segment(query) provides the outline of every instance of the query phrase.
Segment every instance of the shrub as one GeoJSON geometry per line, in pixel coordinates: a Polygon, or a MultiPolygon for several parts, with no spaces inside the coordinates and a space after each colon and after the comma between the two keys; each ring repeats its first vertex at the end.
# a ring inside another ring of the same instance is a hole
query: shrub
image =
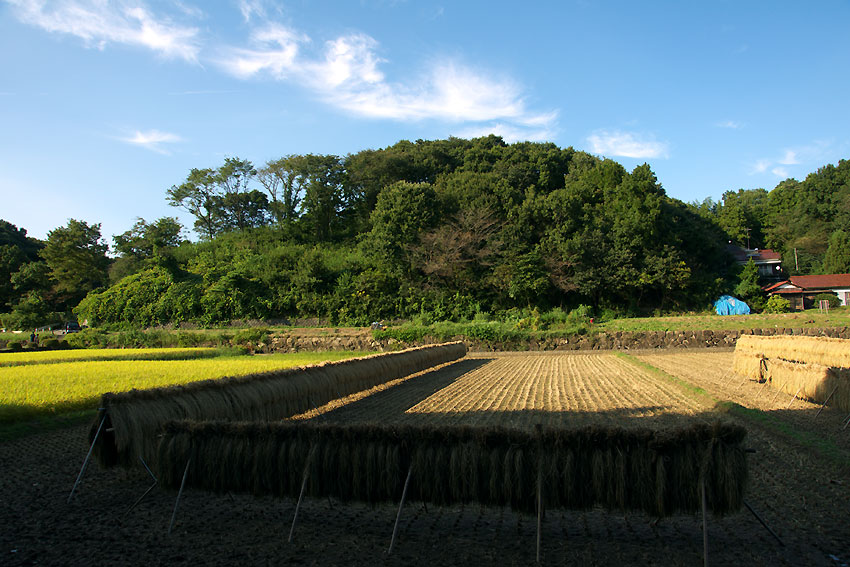
{"type": "Polygon", "coordinates": [[[391,328],[373,331],[373,336],[375,340],[394,339],[401,342],[408,343],[414,343],[420,341],[423,337],[427,329],[419,326],[413,326],[409,327],[405,327],[391,328]]]}
{"type": "Polygon", "coordinates": [[[835,295],[831,293],[823,293],[816,295],[813,299],[815,307],[819,306],[820,301],[824,300],[829,302],[829,309],[835,309],[841,305],[839,298],[835,295]]]}
{"type": "Polygon", "coordinates": [[[267,342],[271,334],[268,328],[257,327],[259,328],[255,328],[243,329],[236,332],[232,339],[234,344],[241,345],[245,345],[250,344],[255,345],[261,342],[267,342]]]}
{"type": "Polygon", "coordinates": [[[109,337],[106,332],[98,329],[84,329],[80,332],[66,335],[65,340],[70,347],[77,348],[102,348],[108,346],[109,342],[109,337]]]}
{"type": "Polygon", "coordinates": [[[10,350],[14,351],[18,351],[22,350],[24,344],[20,341],[9,341],[6,346],[10,350]]]}
{"type": "Polygon", "coordinates": [[[48,350],[57,350],[69,347],[68,346],[67,343],[56,338],[48,338],[41,341],[41,348],[48,350]]]}
{"type": "Polygon", "coordinates": [[[770,296],[765,305],[764,312],[767,313],[785,313],[789,311],[790,306],[790,302],[778,294],[770,296]]]}

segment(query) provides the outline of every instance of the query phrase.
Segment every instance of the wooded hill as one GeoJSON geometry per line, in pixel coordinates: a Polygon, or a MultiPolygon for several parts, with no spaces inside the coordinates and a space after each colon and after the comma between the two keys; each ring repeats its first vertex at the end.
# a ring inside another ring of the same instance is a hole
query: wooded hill
{"type": "MultiPolygon", "coordinates": [[[[74,221],[51,232],[36,263],[53,287],[15,288],[16,274],[27,262],[11,270],[5,298],[14,316],[23,304],[42,300],[44,312],[57,297],[77,313],[91,324],[122,323],[142,326],[190,321],[211,325],[236,319],[323,318],[334,324],[365,324],[380,318],[416,318],[422,320],[471,319],[482,312],[502,317],[533,310],[570,309],[582,305],[628,313],[703,307],[736,283],[735,270],[724,248],[733,233],[731,196],[723,202],[689,205],[668,196],[646,163],[629,172],[619,163],[548,143],[505,143],[500,137],[492,136],[470,140],[404,141],[382,150],[366,150],[349,156],[289,155],[258,168],[246,160],[227,158],[219,168],[193,169],[184,181],[165,191],[168,202],[192,213],[201,242],[185,242],[177,219],[139,220],[132,229],[114,238],[117,257],[107,271],[97,266],[100,227],[74,221]],[[89,255],[75,255],[89,276],[61,297],[56,285],[70,278],[73,266],[62,267],[50,249],[75,235],[89,255]]],[[[797,189],[781,189],[792,197],[797,189]]]]}
{"type": "Polygon", "coordinates": [[[709,199],[694,206],[706,217],[716,221],[738,245],[754,248],[770,248],[782,253],[785,270],[788,274],[850,273],[850,161],[840,160],[837,166],[827,165],[810,174],[802,181],[791,179],[784,180],[769,192],[764,189],[742,189],[724,192],[721,202],[715,203],[709,199]]]}

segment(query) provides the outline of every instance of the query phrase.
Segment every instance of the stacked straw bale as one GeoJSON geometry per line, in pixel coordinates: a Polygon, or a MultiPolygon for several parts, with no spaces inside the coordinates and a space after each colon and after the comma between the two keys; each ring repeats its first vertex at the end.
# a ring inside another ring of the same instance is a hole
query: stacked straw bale
{"type": "Polygon", "coordinates": [[[276,423],[186,422],[167,423],[159,448],[159,476],[164,486],[178,488],[187,462],[192,457],[186,485],[219,492],[237,491],[297,498],[307,470],[306,494],[316,497],[327,496],[370,503],[399,501],[409,466],[412,471],[409,499],[440,505],[473,503],[509,507],[522,512],[534,512],[537,507],[537,474],[541,472],[544,507],[584,509],[597,505],[620,510],[633,509],[660,516],[700,510],[699,480],[704,477],[708,506],[716,515],[735,511],[741,506],[748,476],[745,450],[740,446],[746,434],[744,428],[726,423],[701,424],[665,431],[597,427],[542,430],[534,433],[500,428],[441,427],[276,423]]]}
{"type": "Polygon", "coordinates": [[[98,438],[95,447],[96,458],[104,466],[137,464],[140,456],[149,462],[155,457],[158,432],[166,421],[178,419],[245,421],[270,421],[284,419],[347,395],[445,363],[462,358],[467,353],[464,343],[456,342],[408,349],[402,351],[244,376],[194,382],[189,384],[103,395],[98,416],[89,434],[92,440],[100,421],[105,417],[104,432],[98,438]]]}
{"type": "Polygon", "coordinates": [[[754,380],[769,381],[771,386],[816,402],[825,402],[832,393],[830,401],[842,410],[850,410],[850,340],[819,337],[808,337],[760,336],[744,335],[738,339],[735,351],[733,370],[740,375],[754,380]]]}

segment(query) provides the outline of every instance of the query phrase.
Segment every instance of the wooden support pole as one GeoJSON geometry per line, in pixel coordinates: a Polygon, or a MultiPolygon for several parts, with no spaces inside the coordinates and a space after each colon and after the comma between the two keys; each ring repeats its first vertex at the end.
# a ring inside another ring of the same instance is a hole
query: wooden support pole
{"type": "Polygon", "coordinates": [[[700,477],[701,504],[702,510],[703,534],[703,545],[704,567],[709,567],[708,554],[708,541],[707,518],[707,507],[705,485],[704,477],[700,477]]]}
{"type": "Polygon", "coordinates": [[[537,490],[537,534],[536,557],[537,564],[540,564],[541,560],[541,542],[543,509],[542,492],[542,466],[538,465],[537,490]]]}
{"type": "Polygon", "coordinates": [[[786,408],[786,409],[790,409],[791,406],[796,399],[798,394],[799,394],[802,389],[802,386],[799,387],[797,391],[794,395],[786,408]]]}
{"type": "Polygon", "coordinates": [[[389,555],[392,553],[397,535],[402,510],[406,497],[412,472],[412,464],[411,464],[408,471],[403,490],[392,535],[390,545],[387,554],[389,555]]]}
{"type": "Polygon", "coordinates": [[[148,473],[152,478],[154,482],[158,482],[158,480],[154,473],[153,473],[144,460],[140,455],[139,459],[144,467],[148,473]]]}
{"type": "Polygon", "coordinates": [[[777,391],[771,401],[771,404],[775,403],[778,397],[782,391],[781,389],[777,387],[777,391]]]}
{"type": "Polygon", "coordinates": [[[126,517],[151,491],[159,484],[155,481],[132,505],[128,508],[122,516],[122,518],[126,517]]]}
{"type": "Polygon", "coordinates": [[[296,506],[291,527],[288,538],[288,542],[291,543],[293,538],[294,530],[296,523],[299,511],[303,498],[308,478],[309,466],[309,458],[308,462],[305,468],[298,500],[296,506]]]}
{"type": "Polygon", "coordinates": [[[185,485],[191,460],[191,456],[187,462],[181,482],[171,520],[167,534],[170,535],[172,531],[175,522],[179,504],[185,485]]]}
{"type": "Polygon", "coordinates": [[[850,423],[850,415],[849,413],[846,419],[845,420],[843,428],[842,426],[842,431],[846,429],[850,423]]]}
{"type": "Polygon", "coordinates": [[[68,502],[69,504],[82,478],[89,461],[98,438],[106,418],[106,414],[104,413],[85,459],[80,471],[69,495],[67,503],[68,502]]]}
{"type": "Polygon", "coordinates": [[[821,407],[816,414],[816,418],[818,417],[827,404],[831,398],[835,393],[837,390],[839,386],[837,384],[835,387],[823,403],[821,407]]]}
{"type": "Polygon", "coordinates": [[[766,523],[747,501],[743,501],[744,505],[768,531],[778,542],[782,546],[784,546],[784,543],[779,537],[766,523]]]}

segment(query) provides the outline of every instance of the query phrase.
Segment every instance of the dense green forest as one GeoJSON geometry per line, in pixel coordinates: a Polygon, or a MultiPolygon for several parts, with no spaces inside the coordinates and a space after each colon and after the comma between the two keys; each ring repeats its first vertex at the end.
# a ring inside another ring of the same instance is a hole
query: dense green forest
{"type": "Polygon", "coordinates": [[[547,143],[507,143],[491,136],[471,140],[403,141],[385,149],[364,151],[343,157],[328,155],[289,155],[257,167],[248,161],[229,157],[217,168],[195,169],[163,195],[170,204],[191,213],[200,242],[188,242],[182,225],[170,216],[150,222],[140,219],[125,233],[114,236],[111,259],[98,226],[75,220],[50,232],[44,243],[28,237],[25,230],[0,220],[0,306],[4,327],[31,327],[67,317],[70,311],[91,324],[145,326],[186,322],[213,325],[239,319],[320,318],[334,324],[367,324],[375,319],[462,320],[486,315],[502,319],[555,309],[639,313],[704,308],[721,293],[735,289],[739,277],[725,246],[729,240],[754,247],[770,246],[786,254],[796,248],[801,272],[850,272],[850,162],[823,167],[800,182],[788,179],[769,192],[764,189],[728,191],[720,202],[684,203],[668,196],[646,163],[629,172],[617,162],[547,143]]]}

